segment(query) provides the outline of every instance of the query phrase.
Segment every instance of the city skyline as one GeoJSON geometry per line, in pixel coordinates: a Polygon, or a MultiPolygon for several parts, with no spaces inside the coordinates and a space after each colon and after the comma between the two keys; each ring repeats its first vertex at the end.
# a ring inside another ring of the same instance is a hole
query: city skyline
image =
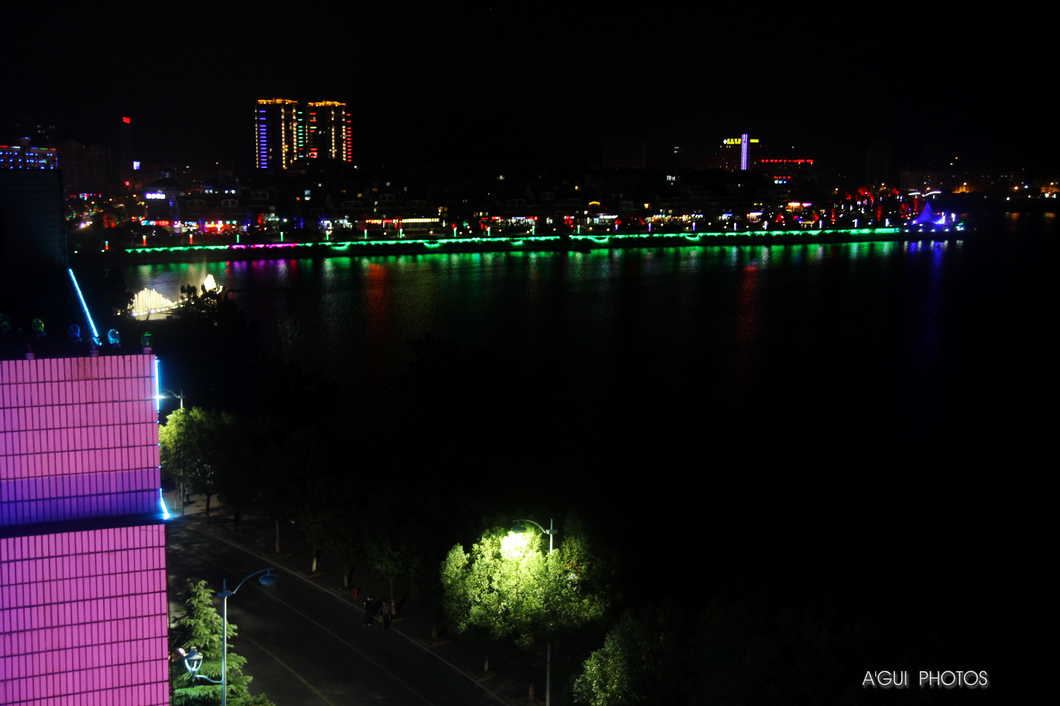
{"type": "Polygon", "coordinates": [[[327,98],[349,105],[354,164],[473,162],[509,166],[608,164],[627,166],[680,147],[693,153],[714,148],[720,138],[749,132],[847,169],[863,168],[865,151],[876,141],[894,143],[897,157],[1055,165],[1060,142],[1049,126],[1047,44],[1036,16],[1002,8],[973,15],[945,9],[895,8],[886,13],[853,7],[841,14],[816,16],[765,3],[711,14],[657,10],[629,15],[589,8],[524,12],[506,4],[423,10],[412,6],[328,7],[327,19],[283,44],[264,41],[283,22],[240,3],[208,12],[193,4],[173,18],[142,9],[105,17],[85,8],[57,18],[26,19],[54,34],[56,51],[44,52],[32,32],[16,37],[3,48],[8,65],[21,68],[5,82],[4,113],[52,120],[69,131],[86,133],[129,116],[144,162],[213,164],[241,169],[253,164],[253,144],[247,133],[247,111],[262,97],[327,98]],[[163,51],[150,43],[161,35],[163,51]]]}

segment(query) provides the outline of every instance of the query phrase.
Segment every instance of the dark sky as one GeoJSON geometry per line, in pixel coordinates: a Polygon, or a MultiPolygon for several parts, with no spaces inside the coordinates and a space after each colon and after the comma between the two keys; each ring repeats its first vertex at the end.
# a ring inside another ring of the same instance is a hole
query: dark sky
{"type": "Polygon", "coordinates": [[[680,9],[676,3],[648,3],[626,10],[616,4],[462,3],[302,3],[190,2],[176,4],[119,3],[104,11],[85,5],[65,11],[42,5],[24,11],[3,47],[3,113],[49,118],[74,136],[131,116],[144,161],[249,163],[252,143],[251,111],[256,98],[346,101],[353,113],[358,159],[368,163],[481,159],[514,166],[606,159],[630,162],[643,146],[651,156],[680,144],[690,151],[711,150],[721,139],[746,132],[804,155],[860,163],[870,140],[892,139],[902,159],[952,156],[1057,163],[1053,101],[1057,68],[1047,57],[1057,12],[998,9],[972,13],[964,3],[947,7],[860,3],[829,14],[815,4],[753,2],[680,9]]]}

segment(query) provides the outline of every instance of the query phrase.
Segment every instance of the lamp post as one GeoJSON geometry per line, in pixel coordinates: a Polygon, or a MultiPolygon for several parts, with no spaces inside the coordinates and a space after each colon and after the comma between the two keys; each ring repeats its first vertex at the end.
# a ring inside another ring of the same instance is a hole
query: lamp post
{"type": "MultiPolygon", "coordinates": [[[[161,388],[161,391],[169,393],[170,397],[178,399],[180,404],[178,408],[183,409],[184,407],[184,396],[182,388],[180,395],[166,388],[161,388]]],[[[160,399],[165,396],[159,395],[160,399]]]]}
{"type": "MultiPolygon", "coordinates": [[[[510,531],[514,533],[523,533],[527,531],[524,523],[530,523],[538,527],[541,531],[549,536],[549,556],[553,551],[553,540],[554,536],[557,532],[554,528],[552,519],[550,517],[550,526],[547,530],[535,521],[526,519],[516,519],[515,524],[510,531]]],[[[546,706],[550,706],[551,657],[551,640],[547,640],[546,665],[546,706]]]]}
{"type": "Polygon", "coordinates": [[[222,669],[221,681],[219,682],[203,675],[196,674],[202,663],[202,656],[193,648],[191,653],[186,654],[181,651],[186,669],[195,678],[203,679],[222,686],[222,706],[226,706],[227,698],[227,633],[228,629],[227,612],[227,601],[229,597],[235,594],[244,583],[252,577],[260,575],[259,582],[263,585],[270,585],[276,582],[277,576],[273,573],[274,567],[254,572],[243,578],[233,591],[227,591],[227,581],[223,579],[223,589],[216,594],[223,599],[222,669]]]}
{"type": "MultiPolygon", "coordinates": [[[[182,457],[181,467],[180,488],[179,486],[181,516],[183,517],[185,513],[185,489],[184,476],[183,459],[182,457]]],[[[171,397],[179,399],[180,404],[179,409],[183,410],[184,406],[184,395],[182,387],[179,395],[170,390],[162,387],[160,391],[168,393],[171,397]]],[[[161,400],[165,395],[159,395],[158,399],[161,400]]]]}

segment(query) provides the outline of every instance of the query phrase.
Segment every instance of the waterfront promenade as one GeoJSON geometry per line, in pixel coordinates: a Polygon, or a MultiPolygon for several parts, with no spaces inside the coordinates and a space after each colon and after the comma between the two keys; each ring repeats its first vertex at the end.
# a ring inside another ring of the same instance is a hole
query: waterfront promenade
{"type": "Polygon", "coordinates": [[[143,247],[113,248],[101,253],[75,253],[75,261],[98,264],[117,261],[125,263],[152,262],[182,262],[190,259],[226,261],[282,258],[408,255],[451,253],[556,252],[582,252],[625,248],[702,246],[707,245],[763,245],[952,240],[966,237],[969,232],[960,222],[947,225],[907,225],[901,226],[791,229],[761,228],[727,231],[632,233],[603,232],[587,234],[409,238],[358,238],[353,240],[234,243],[206,243],[143,247]]]}

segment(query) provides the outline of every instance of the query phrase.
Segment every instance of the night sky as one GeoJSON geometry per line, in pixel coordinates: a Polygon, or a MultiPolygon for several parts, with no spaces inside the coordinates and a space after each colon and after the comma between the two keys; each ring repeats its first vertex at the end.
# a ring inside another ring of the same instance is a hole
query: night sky
{"type": "Polygon", "coordinates": [[[256,2],[191,2],[174,5],[118,3],[109,8],[84,4],[67,11],[37,4],[6,22],[2,111],[6,127],[14,116],[29,116],[54,122],[62,134],[90,143],[124,116],[131,116],[144,162],[249,165],[252,154],[251,109],[256,98],[346,101],[353,115],[357,161],[364,164],[482,162],[510,168],[589,163],[634,164],[642,150],[651,165],[677,144],[692,152],[711,151],[724,138],[750,132],[771,146],[858,170],[871,140],[891,140],[902,162],[959,159],[1002,166],[1053,165],[1060,151],[1050,108],[1057,70],[1047,56],[1056,9],[972,11],[967,3],[926,10],[918,5],[860,3],[832,13],[813,5],[752,2],[679,8],[675,3],[651,3],[629,10],[616,4],[486,3],[346,3],[267,6],[256,2]]]}

